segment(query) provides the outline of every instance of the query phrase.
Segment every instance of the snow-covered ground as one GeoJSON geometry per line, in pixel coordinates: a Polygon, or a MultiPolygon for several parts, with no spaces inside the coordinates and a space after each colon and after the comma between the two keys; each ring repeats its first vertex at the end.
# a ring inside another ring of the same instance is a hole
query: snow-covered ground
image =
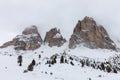
{"type": "Polygon", "coordinates": [[[15,51],[12,46],[8,47],[4,49],[0,49],[0,73],[1,77],[0,78],[3,80],[39,80],[120,80],[120,73],[118,72],[117,74],[113,73],[109,73],[102,71],[94,69],[90,67],[84,66],[86,67],[81,67],[81,66],[76,63],[78,62],[74,62],[75,65],[73,66],[69,64],[62,64],[58,63],[51,66],[52,67],[47,67],[49,66],[45,64],[45,60],[49,58],[53,55],[56,54],[60,54],[64,52],[64,51],[70,55],[72,55],[80,57],[86,57],[97,60],[102,61],[103,61],[116,54],[120,54],[119,52],[109,51],[111,50],[93,49],[89,49],[84,47],[80,47],[72,50],[69,50],[67,46],[69,44],[67,43],[62,46],[63,47],[57,48],[59,47],[53,47],[51,48],[46,45],[45,45],[38,49],[34,51],[15,51]],[[35,66],[33,71],[31,72],[23,73],[27,68],[29,64],[30,64],[33,59],[35,59],[36,63],[40,63],[40,64],[35,66]],[[23,62],[22,67],[19,67],[17,62],[17,58],[20,53],[23,57],[23,62]],[[41,55],[41,57],[39,60],[39,55],[41,55]]]}

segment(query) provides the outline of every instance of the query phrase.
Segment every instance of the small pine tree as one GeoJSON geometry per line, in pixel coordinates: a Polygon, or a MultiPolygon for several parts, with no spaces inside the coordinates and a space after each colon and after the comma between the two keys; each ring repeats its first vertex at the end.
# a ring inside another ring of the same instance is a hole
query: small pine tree
{"type": "Polygon", "coordinates": [[[73,62],[71,60],[70,64],[73,66],[74,66],[73,62]]]}
{"type": "Polygon", "coordinates": [[[84,67],[85,63],[82,59],[80,62],[81,62],[81,67],[84,67]]]}
{"type": "Polygon", "coordinates": [[[52,71],[50,74],[51,75],[53,75],[52,71]]]}
{"type": "Polygon", "coordinates": [[[108,66],[107,65],[106,70],[109,74],[111,71],[112,71],[110,67],[108,66]]]}
{"type": "Polygon", "coordinates": [[[50,67],[51,67],[50,63],[49,66],[50,67]]]}
{"type": "Polygon", "coordinates": [[[90,77],[89,80],[92,80],[90,77]]]}
{"type": "Polygon", "coordinates": [[[29,71],[33,71],[33,67],[34,67],[36,63],[34,59],[33,59],[29,66],[28,66],[27,70],[29,71]]]}
{"type": "Polygon", "coordinates": [[[67,58],[66,60],[65,58],[65,63],[69,64],[68,63],[67,58]]]}
{"type": "Polygon", "coordinates": [[[32,65],[35,66],[36,62],[33,58],[32,63],[32,65]]]}
{"type": "Polygon", "coordinates": [[[86,61],[86,66],[90,66],[90,63],[88,59],[86,61]]]}
{"type": "Polygon", "coordinates": [[[114,71],[112,72],[117,73],[117,70],[115,69],[112,70],[114,71]]]}
{"type": "Polygon", "coordinates": [[[95,65],[93,64],[91,64],[91,67],[95,69],[95,65]]]}
{"type": "Polygon", "coordinates": [[[51,61],[47,60],[46,64],[50,64],[50,62],[51,61]]]}
{"type": "Polygon", "coordinates": [[[60,63],[64,63],[64,56],[61,56],[60,63]]]}
{"type": "Polygon", "coordinates": [[[18,59],[18,62],[19,66],[22,66],[22,55],[19,55],[17,59],[18,59]]]}
{"type": "Polygon", "coordinates": [[[33,66],[34,65],[30,64],[27,69],[29,71],[33,71],[33,66]]]}
{"type": "Polygon", "coordinates": [[[68,58],[71,60],[73,60],[73,58],[71,57],[68,58]]]}
{"type": "Polygon", "coordinates": [[[102,70],[106,70],[105,69],[104,63],[101,63],[101,66],[102,70]]]}
{"type": "Polygon", "coordinates": [[[40,60],[41,56],[39,53],[39,58],[40,60]]]}

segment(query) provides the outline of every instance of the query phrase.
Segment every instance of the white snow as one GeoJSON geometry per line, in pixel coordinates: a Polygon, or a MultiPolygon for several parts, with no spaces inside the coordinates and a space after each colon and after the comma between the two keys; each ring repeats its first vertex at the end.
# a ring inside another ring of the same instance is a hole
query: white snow
{"type": "Polygon", "coordinates": [[[81,30],[84,32],[90,31],[88,30],[81,30]]]}
{"type": "Polygon", "coordinates": [[[52,0],[54,1],[46,0],[25,0],[27,1],[21,0],[11,0],[13,1],[7,0],[1,0],[0,5],[1,5],[0,10],[1,10],[0,17],[0,36],[1,36],[0,40],[0,44],[1,44],[11,39],[17,35],[15,34],[18,34],[22,32],[25,28],[31,25],[36,25],[39,27],[40,31],[40,33],[43,35],[42,38],[45,34],[47,30],[48,32],[51,28],[56,27],[60,29],[63,36],[64,37],[68,40],[78,20],[82,20],[84,16],[86,16],[93,17],[97,22],[105,27],[112,38],[112,39],[116,39],[116,37],[119,41],[120,39],[118,36],[120,35],[120,30],[119,32],[120,26],[119,28],[120,24],[120,11],[119,7],[120,5],[120,1],[118,0],[91,0],[93,1],[85,0],[52,0]],[[4,37],[4,36],[8,36],[9,37],[4,37]]]}
{"type": "Polygon", "coordinates": [[[25,42],[29,41],[31,37],[35,37],[39,35],[34,33],[32,34],[24,35],[24,34],[16,36],[15,38],[19,38],[19,41],[24,41],[25,42]]]}
{"type": "Polygon", "coordinates": [[[63,36],[59,33],[58,33],[52,38],[61,38],[63,36]]]}
{"type": "Polygon", "coordinates": [[[71,50],[67,48],[68,43],[66,43],[61,47],[53,47],[51,48],[46,45],[45,45],[38,49],[34,51],[17,51],[13,50],[13,47],[11,46],[4,49],[0,49],[0,71],[1,79],[4,80],[9,80],[7,79],[14,80],[81,80],[79,79],[85,80],[89,80],[90,78],[93,80],[119,80],[120,73],[117,74],[113,73],[109,73],[98,70],[93,69],[89,67],[86,67],[86,66],[82,68],[81,66],[77,65],[79,63],[74,62],[74,64],[76,65],[72,66],[69,64],[61,64],[59,63],[55,64],[51,67],[49,67],[46,65],[45,64],[46,59],[50,58],[53,54],[60,54],[66,51],[66,53],[80,57],[88,57],[92,59],[98,60],[99,61],[103,61],[116,54],[120,54],[120,53],[114,52],[114,51],[99,49],[90,49],[83,47],[81,47],[74,49],[71,50]],[[34,71],[25,73],[22,72],[26,69],[27,69],[28,65],[30,64],[33,59],[35,59],[36,63],[42,63],[39,65],[34,67],[34,71]],[[23,63],[22,67],[19,67],[17,63],[17,58],[20,53],[23,57],[23,63]],[[39,54],[41,55],[41,59],[38,58],[39,54]],[[52,75],[50,74],[51,72],[52,74],[52,75]],[[11,54],[12,56],[9,55],[11,54]],[[99,77],[100,76],[102,77],[99,77]]]}

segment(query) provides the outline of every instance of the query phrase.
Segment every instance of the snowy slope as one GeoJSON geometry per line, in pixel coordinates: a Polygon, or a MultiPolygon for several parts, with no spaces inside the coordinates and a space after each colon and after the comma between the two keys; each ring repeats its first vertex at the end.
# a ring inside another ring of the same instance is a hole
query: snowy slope
{"type": "Polygon", "coordinates": [[[69,55],[80,57],[87,57],[91,59],[93,59],[97,61],[104,61],[110,57],[111,57],[116,54],[120,54],[120,53],[114,52],[114,51],[98,49],[94,49],[94,50],[83,47],[81,47],[71,50],[69,50],[67,46],[68,42],[61,47],[60,48],[56,47],[53,47],[51,48],[46,45],[45,45],[38,49],[34,51],[17,51],[13,50],[13,47],[11,46],[4,49],[0,49],[0,71],[1,79],[4,80],[9,80],[7,79],[14,80],[81,80],[79,79],[84,80],[118,80],[120,79],[120,75],[119,71],[117,74],[110,72],[112,73],[109,73],[102,71],[94,69],[90,67],[85,66],[83,67],[80,66],[79,62],[75,61],[73,61],[74,65],[73,67],[71,64],[60,64],[59,58],[57,59],[57,63],[53,65],[50,67],[46,64],[45,64],[47,59],[48,60],[52,55],[56,54],[61,55],[64,51],[69,55]],[[31,72],[23,73],[27,68],[30,63],[34,58],[37,64],[36,66],[35,64],[34,70],[31,72]],[[22,67],[19,67],[17,62],[17,58],[20,53],[23,57],[23,62],[22,67]],[[41,55],[41,57],[39,60],[39,55],[41,55]],[[38,64],[39,63],[41,64],[38,64]]]}

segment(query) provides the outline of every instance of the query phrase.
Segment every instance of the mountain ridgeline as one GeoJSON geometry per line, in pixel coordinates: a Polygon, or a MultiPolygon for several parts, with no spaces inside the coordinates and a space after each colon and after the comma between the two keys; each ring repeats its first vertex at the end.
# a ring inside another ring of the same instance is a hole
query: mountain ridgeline
{"type": "MultiPolygon", "coordinates": [[[[116,45],[115,45],[114,41],[112,41],[104,27],[100,25],[97,25],[96,21],[92,18],[86,16],[82,21],[79,20],[74,29],[69,40],[69,43],[68,47],[71,49],[73,49],[77,47],[77,46],[81,46],[81,45],[92,49],[96,49],[99,48],[104,49],[108,49],[112,50],[117,51],[116,45]]],[[[51,47],[56,46],[61,47],[64,43],[68,42],[66,40],[61,34],[60,30],[56,28],[52,28],[50,31],[46,32],[46,34],[45,39],[42,39],[40,33],[38,31],[37,26],[33,25],[33,26],[26,28],[22,33],[22,35],[18,35],[11,41],[9,41],[5,43],[1,46],[0,47],[0,48],[4,48],[10,46],[14,46],[14,49],[17,50],[34,50],[39,48],[43,45],[47,45],[46,44],[51,47]]]]}

